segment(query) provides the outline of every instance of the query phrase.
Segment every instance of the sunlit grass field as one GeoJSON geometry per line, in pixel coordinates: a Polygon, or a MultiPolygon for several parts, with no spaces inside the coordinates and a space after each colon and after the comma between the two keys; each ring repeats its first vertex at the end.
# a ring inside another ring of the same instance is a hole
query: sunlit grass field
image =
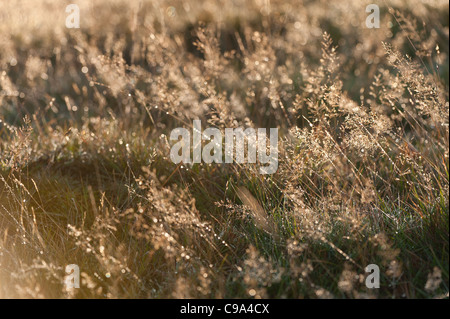
{"type": "Polygon", "coordinates": [[[449,298],[449,1],[390,0],[382,1],[269,0],[197,1],[165,0],[126,0],[18,1],[0,2],[0,298],[449,298]],[[276,174],[260,175],[258,164],[174,164],[170,158],[170,132],[179,126],[191,130],[194,119],[201,119],[204,127],[227,128],[279,128],[279,165],[276,174]],[[80,7],[80,28],[66,28],[66,6],[73,3],[80,7]],[[77,265],[81,273],[81,288],[69,288],[65,283],[67,265],[77,265]],[[366,265],[375,264],[380,268],[380,289],[366,287],[366,265]],[[380,28],[366,27],[366,6],[373,3],[380,7],[380,28]]]}

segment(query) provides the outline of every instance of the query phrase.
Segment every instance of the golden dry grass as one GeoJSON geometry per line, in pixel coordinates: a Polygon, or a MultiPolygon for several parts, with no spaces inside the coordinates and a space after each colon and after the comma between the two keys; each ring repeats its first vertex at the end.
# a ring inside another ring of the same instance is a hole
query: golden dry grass
{"type": "Polygon", "coordinates": [[[361,298],[448,298],[449,95],[448,1],[389,0],[380,2],[381,28],[372,30],[365,27],[367,1],[213,0],[75,1],[81,9],[81,29],[66,29],[66,2],[39,0],[0,2],[0,297],[5,298],[361,298]],[[168,136],[174,127],[189,127],[195,118],[219,129],[241,127],[279,127],[279,169],[275,175],[260,175],[256,164],[175,165],[170,161],[168,136]],[[76,263],[81,269],[81,289],[64,288],[65,266],[76,263]],[[364,283],[366,265],[378,264],[381,271],[381,289],[367,289],[364,283]]]}

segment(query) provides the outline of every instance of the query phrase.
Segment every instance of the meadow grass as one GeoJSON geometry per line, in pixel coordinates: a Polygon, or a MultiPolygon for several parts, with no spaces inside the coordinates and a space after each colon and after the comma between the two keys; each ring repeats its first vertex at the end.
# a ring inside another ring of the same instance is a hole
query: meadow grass
{"type": "Polygon", "coordinates": [[[367,1],[232,1],[209,0],[204,2],[172,0],[142,1],[76,1],[81,10],[80,30],[65,28],[65,4],[39,0],[28,2],[0,3],[0,298],[448,298],[449,280],[449,96],[448,1],[380,1],[381,28],[369,30],[365,25],[367,1]],[[219,129],[242,127],[279,127],[279,169],[274,175],[260,175],[258,164],[174,164],[170,159],[170,131],[176,127],[191,128],[194,118],[219,129]],[[81,271],[81,289],[68,289],[64,284],[66,266],[76,263],[81,271]],[[377,263],[381,272],[381,289],[367,289],[365,266],[377,263]]]}

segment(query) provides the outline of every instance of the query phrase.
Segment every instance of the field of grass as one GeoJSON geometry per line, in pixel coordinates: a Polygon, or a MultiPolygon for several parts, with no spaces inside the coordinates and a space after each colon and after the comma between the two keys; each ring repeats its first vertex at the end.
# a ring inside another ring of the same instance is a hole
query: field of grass
{"type": "Polygon", "coordinates": [[[82,0],[64,1],[38,0],[0,2],[0,298],[449,298],[449,1],[366,0],[218,0],[196,1],[168,0],[82,0]],[[259,164],[174,164],[170,158],[170,132],[179,126],[192,130],[193,119],[201,119],[204,128],[279,128],[279,168],[274,175],[260,175],[259,164]],[[68,288],[64,283],[66,265],[77,264],[81,272],[81,288],[68,288]],[[72,2],[80,7],[80,28],[66,28],[66,6],[72,2]],[[365,267],[376,263],[381,273],[379,289],[367,289],[365,267]],[[380,7],[380,28],[366,27],[366,6],[372,2],[380,7]]]}

